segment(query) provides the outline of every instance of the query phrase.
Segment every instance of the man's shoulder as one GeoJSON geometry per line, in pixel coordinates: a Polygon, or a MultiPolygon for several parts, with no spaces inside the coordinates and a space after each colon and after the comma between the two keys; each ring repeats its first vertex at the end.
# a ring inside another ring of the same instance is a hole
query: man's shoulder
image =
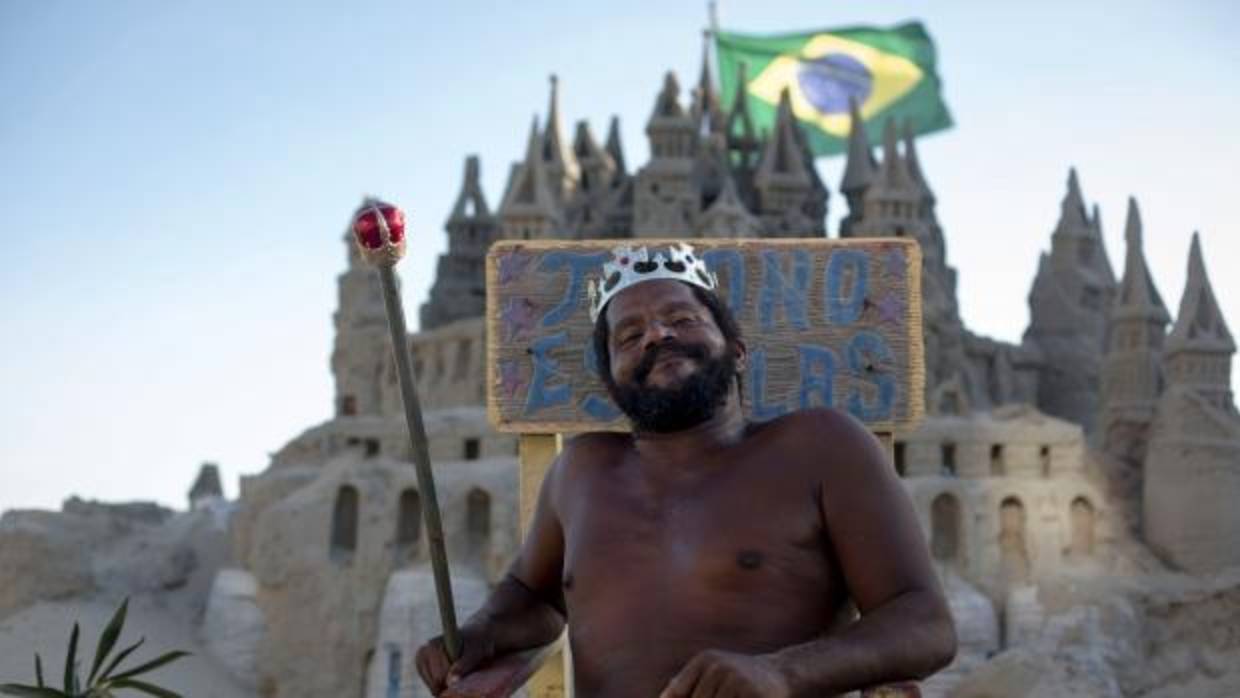
{"type": "Polygon", "coordinates": [[[854,417],[843,411],[828,407],[816,407],[794,411],[763,423],[759,429],[759,433],[767,432],[782,439],[799,441],[804,439],[824,446],[852,444],[865,439],[869,433],[868,429],[854,417]]]}
{"type": "Polygon", "coordinates": [[[560,457],[561,467],[572,469],[588,468],[612,462],[619,457],[631,447],[632,439],[631,434],[618,432],[588,432],[575,435],[565,440],[560,457]]]}
{"type": "Polygon", "coordinates": [[[619,448],[627,446],[632,440],[632,436],[629,432],[597,431],[576,433],[564,441],[564,450],[598,448],[619,448]]]}
{"type": "Polygon", "coordinates": [[[850,414],[839,410],[824,407],[799,410],[776,418],[759,426],[754,438],[766,440],[755,445],[760,448],[773,447],[786,456],[789,462],[804,466],[804,471],[818,478],[853,480],[882,465],[885,457],[877,441],[866,426],[850,414]]]}

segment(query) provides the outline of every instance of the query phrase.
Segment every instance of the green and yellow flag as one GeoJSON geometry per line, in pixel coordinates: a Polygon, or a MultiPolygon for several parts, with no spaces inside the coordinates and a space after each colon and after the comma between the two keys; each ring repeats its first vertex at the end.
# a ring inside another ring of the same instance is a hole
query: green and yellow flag
{"type": "Polygon", "coordinates": [[[738,82],[744,78],[754,125],[759,131],[773,128],[782,89],[789,88],[793,112],[807,131],[811,148],[818,156],[845,152],[850,128],[849,101],[854,98],[871,133],[880,132],[887,119],[910,120],[914,133],[923,134],[951,127],[952,121],[941,95],[934,45],[920,22],[911,22],[887,29],[856,27],[802,33],[760,36],[723,32],[715,33],[722,93],[728,98],[735,93],[738,82]],[[746,77],[741,77],[743,63],[746,77]]]}

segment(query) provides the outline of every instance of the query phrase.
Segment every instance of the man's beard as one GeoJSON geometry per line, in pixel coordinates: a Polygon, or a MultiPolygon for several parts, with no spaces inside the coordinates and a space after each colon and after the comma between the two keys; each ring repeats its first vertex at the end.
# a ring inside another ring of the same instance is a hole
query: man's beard
{"type": "Polygon", "coordinates": [[[612,399],[630,420],[636,431],[663,433],[679,431],[698,425],[712,418],[718,409],[726,403],[736,372],[736,356],[733,345],[729,342],[722,356],[712,358],[705,346],[694,344],[666,343],[651,347],[633,372],[631,382],[625,385],[615,384],[609,386],[612,399]],[[677,386],[664,388],[644,385],[658,358],[668,353],[683,356],[698,362],[700,366],[677,386]]]}

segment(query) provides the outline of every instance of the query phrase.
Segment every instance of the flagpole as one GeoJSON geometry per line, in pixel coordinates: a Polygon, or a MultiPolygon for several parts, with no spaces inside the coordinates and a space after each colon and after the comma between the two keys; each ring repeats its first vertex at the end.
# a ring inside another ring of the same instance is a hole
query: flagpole
{"type": "MultiPolygon", "coordinates": [[[[719,70],[719,62],[717,44],[719,30],[718,7],[717,0],[708,0],[707,6],[708,16],[708,27],[704,32],[706,40],[706,49],[710,58],[710,62],[714,67],[713,73],[716,73],[712,82],[721,81],[721,76],[717,74],[719,70]]],[[[718,87],[722,89],[721,82],[718,87]]]]}
{"type": "Polygon", "coordinates": [[[714,64],[718,66],[717,44],[716,43],[719,31],[718,4],[716,0],[709,0],[707,4],[708,16],[708,26],[705,32],[708,39],[707,43],[711,58],[714,64]]]}

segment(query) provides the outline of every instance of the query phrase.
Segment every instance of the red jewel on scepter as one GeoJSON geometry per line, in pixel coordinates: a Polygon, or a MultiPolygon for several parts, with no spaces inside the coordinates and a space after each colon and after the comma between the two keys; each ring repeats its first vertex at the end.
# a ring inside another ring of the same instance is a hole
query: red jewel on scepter
{"type": "Polygon", "coordinates": [[[368,197],[354,214],[351,228],[362,255],[372,264],[394,265],[405,253],[405,215],[397,206],[377,199],[368,197]]]}

